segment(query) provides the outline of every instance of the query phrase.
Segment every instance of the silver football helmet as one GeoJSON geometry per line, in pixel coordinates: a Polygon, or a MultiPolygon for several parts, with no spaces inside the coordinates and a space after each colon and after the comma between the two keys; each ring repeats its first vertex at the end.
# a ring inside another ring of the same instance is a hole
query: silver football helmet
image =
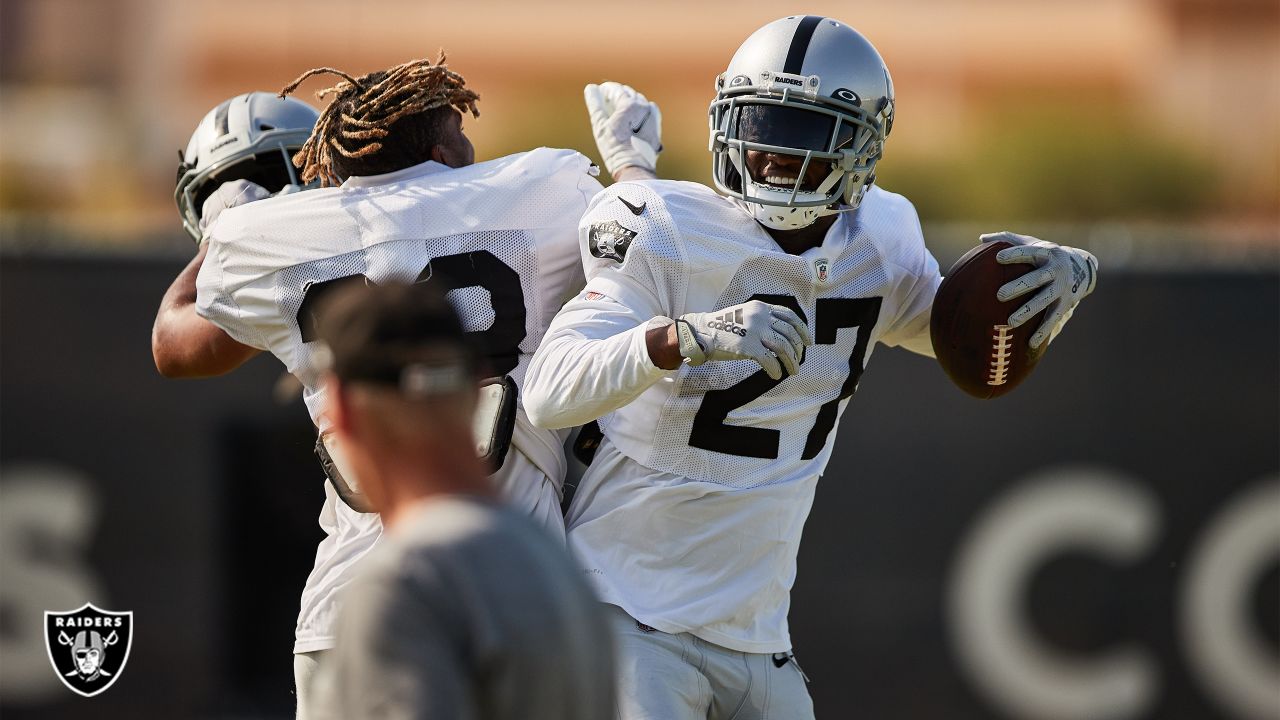
{"type": "Polygon", "coordinates": [[[234,180],[248,180],[273,193],[300,187],[299,174],[291,158],[311,135],[319,113],[305,102],[292,98],[281,98],[268,92],[253,92],[236,96],[221,103],[207,113],[195,130],[185,151],[180,153],[177,182],[174,196],[187,232],[198,242],[201,236],[200,219],[205,200],[222,184],[234,180]]]}
{"type": "Polygon", "coordinates": [[[728,67],[716,80],[716,98],[708,108],[714,184],[723,192],[744,201],[761,224],[774,229],[805,228],[822,216],[856,208],[874,178],[874,168],[893,123],[894,90],[887,67],[873,45],[853,28],[830,18],[797,15],[774,21],[757,30],[737,50],[728,67]],[[762,161],[766,154],[775,154],[775,163],[762,161]]]}

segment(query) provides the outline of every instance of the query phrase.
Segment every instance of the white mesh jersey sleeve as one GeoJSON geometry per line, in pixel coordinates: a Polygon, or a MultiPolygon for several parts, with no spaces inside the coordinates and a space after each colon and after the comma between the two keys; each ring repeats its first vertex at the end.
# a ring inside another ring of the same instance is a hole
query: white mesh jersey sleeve
{"type": "Polygon", "coordinates": [[[535,423],[548,427],[568,427],[588,422],[633,401],[657,382],[663,385],[647,401],[659,403],[668,392],[672,373],[655,367],[646,351],[645,334],[652,320],[677,317],[684,313],[690,277],[731,273],[738,262],[742,245],[732,242],[704,243],[689,252],[675,218],[710,214],[736,224],[740,213],[723,199],[700,184],[657,180],[617,183],[596,196],[579,225],[582,260],[588,282],[585,290],[563,307],[533,361],[526,390],[527,409],[535,423]]]}
{"type": "Polygon", "coordinates": [[[931,306],[941,280],[938,263],[926,246],[918,216],[912,204],[904,197],[873,186],[868,195],[875,195],[873,218],[868,219],[877,226],[876,241],[881,246],[885,262],[899,266],[899,287],[895,288],[898,309],[896,317],[890,318],[880,341],[888,346],[898,346],[930,357],[934,356],[930,335],[931,306]]]}

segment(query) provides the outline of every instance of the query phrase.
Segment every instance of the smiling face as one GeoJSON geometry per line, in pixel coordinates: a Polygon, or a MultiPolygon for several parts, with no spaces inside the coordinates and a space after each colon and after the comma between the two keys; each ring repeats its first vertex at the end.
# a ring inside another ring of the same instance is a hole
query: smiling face
{"type": "MultiPolygon", "coordinates": [[[[802,157],[787,154],[748,150],[745,154],[745,164],[752,178],[757,182],[788,190],[794,187],[804,162],[802,157]]],[[[800,191],[812,192],[816,190],[820,183],[827,177],[831,170],[829,163],[818,161],[811,161],[800,183],[800,191]]]]}
{"type": "MultiPolygon", "coordinates": [[[[803,151],[829,153],[847,147],[853,137],[853,128],[847,123],[837,123],[835,116],[807,108],[760,104],[746,104],[737,111],[738,135],[745,143],[794,149],[792,153],[771,152],[765,148],[746,147],[745,166],[752,180],[756,183],[787,190],[793,189],[804,163],[803,151]]],[[[800,192],[814,192],[832,171],[831,160],[811,160],[800,183],[800,192]]]]}

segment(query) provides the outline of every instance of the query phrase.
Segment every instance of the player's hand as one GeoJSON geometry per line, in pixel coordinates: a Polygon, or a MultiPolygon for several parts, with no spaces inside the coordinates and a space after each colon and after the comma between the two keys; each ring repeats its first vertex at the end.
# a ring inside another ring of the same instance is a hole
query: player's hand
{"type": "Polygon", "coordinates": [[[680,353],[692,365],[697,366],[709,361],[749,359],[757,362],[773,380],[782,379],[784,370],[788,374],[795,374],[803,356],[803,349],[813,343],[806,324],[789,308],[755,300],[712,312],[685,314],[676,321],[680,353]]]}
{"type": "Polygon", "coordinates": [[[229,208],[234,207],[270,197],[271,193],[261,186],[247,180],[240,179],[221,184],[204,202],[199,224],[202,240],[206,231],[223,211],[229,208]]]}
{"type": "Polygon", "coordinates": [[[627,167],[634,167],[655,174],[657,158],[662,149],[661,140],[661,111],[657,105],[629,86],[614,82],[606,82],[601,84],[587,84],[584,89],[584,97],[596,142],[607,169],[617,179],[618,170],[627,167]]]}
{"type": "Polygon", "coordinates": [[[1011,314],[1008,321],[1011,326],[1018,327],[1046,308],[1051,308],[1030,340],[1030,348],[1037,349],[1051,342],[1070,318],[1075,308],[1083,298],[1092,292],[1096,284],[1097,260],[1093,255],[1083,250],[1059,245],[1032,237],[1006,232],[981,235],[981,242],[1007,241],[1015,245],[999,252],[996,257],[1001,264],[1027,263],[1036,267],[1017,279],[1002,286],[997,293],[997,299],[1003,302],[1020,297],[1038,289],[1038,293],[1011,314]]]}

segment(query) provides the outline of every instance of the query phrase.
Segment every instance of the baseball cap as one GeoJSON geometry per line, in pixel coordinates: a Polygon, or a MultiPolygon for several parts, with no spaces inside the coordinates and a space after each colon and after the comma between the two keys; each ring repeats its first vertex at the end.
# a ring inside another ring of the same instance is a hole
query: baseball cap
{"type": "Polygon", "coordinates": [[[431,283],[373,285],[360,283],[336,290],[333,298],[326,300],[319,313],[319,333],[327,348],[327,366],[342,382],[374,384],[398,389],[409,398],[453,393],[475,388],[478,369],[476,350],[463,331],[458,317],[443,293],[431,283]]]}

